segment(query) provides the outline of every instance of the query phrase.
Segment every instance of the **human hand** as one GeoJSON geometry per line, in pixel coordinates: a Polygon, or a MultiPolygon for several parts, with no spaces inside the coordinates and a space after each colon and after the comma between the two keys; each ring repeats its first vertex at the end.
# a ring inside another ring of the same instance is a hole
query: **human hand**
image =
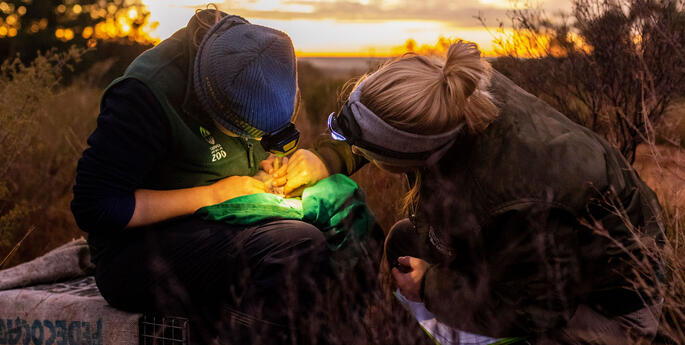
{"type": "Polygon", "coordinates": [[[264,183],[254,178],[247,176],[232,176],[223,179],[209,186],[210,188],[210,196],[212,205],[241,196],[259,193],[266,193],[266,188],[264,183]]]}
{"type": "MultiPolygon", "coordinates": [[[[284,191],[287,197],[300,196],[304,188],[310,186],[323,179],[329,176],[328,170],[323,162],[311,151],[304,149],[299,149],[291,157],[287,165],[286,180],[284,191]]],[[[280,177],[280,174],[276,174],[276,179],[280,177]]]]}
{"type": "Polygon", "coordinates": [[[260,170],[265,172],[270,175],[273,175],[278,172],[282,171],[284,176],[287,168],[288,161],[288,157],[283,157],[280,159],[275,154],[270,154],[267,158],[260,162],[260,170]]]}
{"type": "Polygon", "coordinates": [[[283,189],[286,182],[286,173],[288,162],[288,157],[278,157],[271,153],[268,158],[260,162],[260,169],[254,177],[265,183],[265,186],[268,192],[283,196],[283,189]]]}
{"type": "Polygon", "coordinates": [[[428,262],[418,258],[407,256],[398,257],[398,262],[405,272],[400,271],[397,267],[392,268],[392,274],[401,293],[409,300],[417,302],[421,302],[420,293],[421,280],[429,266],[428,262]]]}
{"type": "Polygon", "coordinates": [[[264,183],[267,188],[268,188],[271,183],[272,179],[273,181],[273,176],[260,169],[257,172],[252,178],[264,183]]]}

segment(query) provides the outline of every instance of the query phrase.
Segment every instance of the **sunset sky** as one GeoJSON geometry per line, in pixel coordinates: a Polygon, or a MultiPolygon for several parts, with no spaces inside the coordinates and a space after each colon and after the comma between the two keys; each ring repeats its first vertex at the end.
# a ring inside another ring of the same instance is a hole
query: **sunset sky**
{"type": "MultiPolygon", "coordinates": [[[[485,52],[490,50],[492,37],[474,17],[480,14],[487,19],[490,25],[495,26],[498,19],[506,19],[506,11],[515,5],[508,0],[297,0],[227,0],[223,2],[215,2],[221,10],[243,16],[253,23],[273,27],[287,32],[291,37],[299,56],[384,56],[396,54],[398,47],[402,47],[408,38],[413,38],[419,44],[434,44],[440,35],[447,38],[460,38],[477,42],[485,52]]],[[[184,26],[197,8],[203,8],[208,1],[190,0],[143,0],[151,12],[151,21],[159,22],[158,26],[150,35],[163,39],[169,36],[176,30],[184,26]]],[[[547,0],[538,4],[549,12],[569,9],[570,0],[547,0]]]]}

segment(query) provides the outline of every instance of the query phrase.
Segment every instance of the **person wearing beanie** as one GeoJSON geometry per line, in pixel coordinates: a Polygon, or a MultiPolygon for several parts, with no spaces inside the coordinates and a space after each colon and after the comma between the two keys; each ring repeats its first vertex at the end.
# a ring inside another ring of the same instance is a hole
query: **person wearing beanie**
{"type": "Polygon", "coordinates": [[[202,220],[191,215],[198,209],[240,196],[266,192],[268,187],[256,177],[260,170],[271,169],[273,160],[259,140],[283,134],[293,136],[297,97],[296,60],[291,40],[285,33],[214,10],[197,12],[185,28],[133,60],[123,76],[113,81],[103,95],[97,125],[78,164],[71,208],[78,226],[87,233],[92,259],[97,268],[95,278],[100,292],[111,306],[127,311],[189,316],[199,343],[210,343],[227,331],[226,341],[242,342],[234,333],[260,334],[275,343],[282,343],[292,330],[286,316],[303,313],[314,286],[325,273],[325,240],[320,230],[305,222],[285,220],[240,226],[202,220]],[[239,315],[232,327],[226,327],[226,315],[239,315]],[[298,304],[286,304],[294,299],[298,304]]]}

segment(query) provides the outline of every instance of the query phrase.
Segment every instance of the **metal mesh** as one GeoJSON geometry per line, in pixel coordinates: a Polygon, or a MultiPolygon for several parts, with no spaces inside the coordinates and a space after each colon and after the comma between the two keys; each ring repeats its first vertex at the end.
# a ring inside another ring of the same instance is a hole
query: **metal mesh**
{"type": "Polygon", "coordinates": [[[155,315],[144,315],[139,322],[140,339],[139,344],[142,345],[189,345],[189,339],[188,320],[184,318],[174,317],[167,317],[155,315]]]}

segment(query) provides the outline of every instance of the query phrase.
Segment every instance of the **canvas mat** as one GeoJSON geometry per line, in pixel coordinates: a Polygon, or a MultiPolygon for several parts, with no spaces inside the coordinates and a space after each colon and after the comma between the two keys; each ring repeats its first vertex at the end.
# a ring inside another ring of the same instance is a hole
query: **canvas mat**
{"type": "Polygon", "coordinates": [[[92,273],[95,267],[91,264],[87,243],[83,238],[68,243],[42,256],[31,261],[0,272],[0,344],[64,344],[93,345],[138,344],[138,323],[141,315],[123,312],[110,307],[98,291],[92,273]]]}

